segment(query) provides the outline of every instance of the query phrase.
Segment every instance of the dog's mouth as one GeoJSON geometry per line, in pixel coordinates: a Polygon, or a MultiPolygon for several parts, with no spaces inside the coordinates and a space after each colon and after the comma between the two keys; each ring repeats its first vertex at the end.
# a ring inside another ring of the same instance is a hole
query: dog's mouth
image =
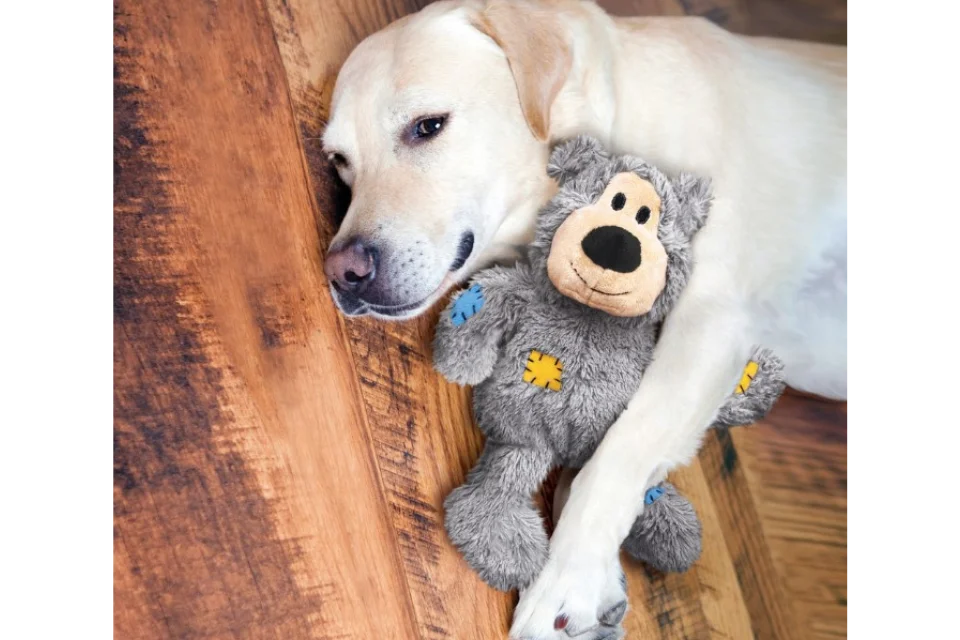
{"type": "Polygon", "coordinates": [[[414,303],[394,306],[384,306],[367,303],[334,290],[334,297],[337,305],[344,315],[354,317],[369,315],[394,319],[402,319],[415,316],[431,302],[430,297],[414,303]]]}
{"type": "Polygon", "coordinates": [[[585,278],[581,275],[572,262],[571,261],[570,266],[574,273],[589,290],[602,295],[614,297],[619,296],[627,295],[632,292],[628,291],[613,293],[592,287],[585,278]]]}
{"type": "Polygon", "coordinates": [[[398,319],[413,317],[426,308],[449,287],[453,284],[452,278],[448,275],[431,294],[415,302],[398,305],[379,305],[367,302],[331,287],[335,302],[343,314],[351,317],[371,315],[387,318],[398,319]]]}
{"type": "Polygon", "coordinates": [[[366,301],[341,289],[335,285],[331,286],[334,299],[341,312],[348,316],[356,316],[371,315],[388,318],[399,319],[413,317],[428,307],[456,282],[455,272],[461,270],[473,253],[475,246],[475,237],[473,232],[468,230],[461,234],[455,256],[446,275],[432,292],[426,296],[414,302],[397,305],[381,305],[366,301]]]}

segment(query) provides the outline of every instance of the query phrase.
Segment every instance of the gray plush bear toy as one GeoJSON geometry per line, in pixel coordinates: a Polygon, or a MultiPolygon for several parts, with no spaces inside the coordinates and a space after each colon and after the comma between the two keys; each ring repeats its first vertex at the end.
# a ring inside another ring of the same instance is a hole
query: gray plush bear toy
{"type": "MultiPolygon", "coordinates": [[[[532,497],[553,466],[582,467],[632,397],[651,358],[661,324],[682,290],[692,270],[691,239],[707,218],[710,196],[709,181],[682,174],[674,181],[636,157],[610,155],[593,138],[578,137],[554,148],[547,171],[561,185],[558,194],[542,209],[527,260],[511,267],[494,267],[481,271],[440,317],[434,344],[434,365],[449,381],[472,385],[475,419],[486,436],[484,452],[464,483],[444,501],[448,535],[482,579],[501,590],[527,586],[539,572],[547,558],[548,538],[532,497]]],[[[623,545],[628,553],[662,571],[684,571],[700,556],[701,527],[693,506],[666,482],[648,488],[644,509],[623,545]]],[[[783,390],[780,361],[764,351],[748,364],[742,380],[718,414],[715,424],[729,426],[753,422],[765,413],[783,390]]]]}

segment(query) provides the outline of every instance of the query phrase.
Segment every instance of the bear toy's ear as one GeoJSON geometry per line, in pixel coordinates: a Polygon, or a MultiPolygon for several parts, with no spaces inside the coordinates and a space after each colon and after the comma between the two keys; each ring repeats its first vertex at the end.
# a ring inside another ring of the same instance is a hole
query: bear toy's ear
{"type": "Polygon", "coordinates": [[[647,316],[652,322],[660,322],[664,320],[679,298],[692,272],[693,264],[691,240],[696,233],[704,224],[710,209],[710,202],[712,198],[711,181],[686,173],[681,173],[676,179],[670,182],[676,201],[675,205],[665,209],[661,218],[658,234],[668,255],[668,263],[665,286],[647,316]]]}
{"type": "Polygon", "coordinates": [[[552,151],[548,162],[547,171],[548,176],[558,181],[561,186],[586,168],[599,161],[608,160],[609,156],[599,141],[593,137],[582,135],[556,145],[552,151]]]}
{"type": "Polygon", "coordinates": [[[688,173],[681,173],[673,183],[679,203],[679,214],[674,222],[675,226],[683,235],[686,239],[690,239],[705,223],[712,198],[711,180],[707,178],[700,178],[688,173]]]}

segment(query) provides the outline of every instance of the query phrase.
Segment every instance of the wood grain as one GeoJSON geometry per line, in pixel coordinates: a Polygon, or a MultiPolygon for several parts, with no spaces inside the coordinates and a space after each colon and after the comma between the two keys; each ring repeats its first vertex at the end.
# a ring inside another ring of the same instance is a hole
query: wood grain
{"type": "MultiPolygon", "coordinates": [[[[490,590],[472,573],[444,536],[441,504],[445,496],[462,480],[481,449],[481,437],[473,425],[465,392],[444,382],[432,369],[429,347],[437,312],[422,319],[401,324],[362,319],[347,323],[364,401],[373,426],[372,439],[400,548],[409,591],[419,620],[419,638],[484,638],[505,636],[512,597],[490,590]]],[[[349,14],[320,10],[315,2],[299,0],[269,0],[274,29],[290,81],[291,95],[299,121],[311,176],[320,196],[339,187],[319,149],[319,138],[327,116],[335,73],[357,40],[418,7],[418,3],[384,2],[375,11],[362,4],[349,14]],[[329,38],[329,33],[346,34],[345,38],[329,38]]],[[[335,230],[329,208],[319,207],[327,216],[320,223],[322,242],[328,242],[335,230]]]]}
{"type": "Polygon", "coordinates": [[[598,4],[612,14],[624,16],[641,15],[694,15],[704,17],[736,33],[813,41],[834,44],[846,44],[846,0],[598,0],[598,4]]]}
{"type": "Polygon", "coordinates": [[[414,637],[416,625],[375,459],[346,337],[323,282],[313,212],[282,67],[265,8],[257,2],[179,4],[142,2],[117,4],[117,139],[115,355],[116,416],[115,459],[116,615],[118,635],[129,637],[414,637]]]}
{"type": "MultiPolygon", "coordinates": [[[[504,638],[515,597],[485,588],[450,546],[442,529],[441,500],[463,477],[481,449],[464,391],[443,382],[430,367],[429,346],[435,315],[403,324],[341,318],[335,311],[322,274],[321,257],[350,198],[318,151],[336,71],[359,39],[426,3],[416,0],[239,0],[232,3],[119,0],[115,6],[115,637],[120,638],[504,638]]],[[[704,522],[704,555],[686,575],[660,575],[628,561],[631,607],[626,623],[630,638],[834,638],[846,635],[846,405],[791,395],[761,425],[710,435],[700,460],[671,478],[694,502],[704,522]]],[[[600,1],[620,13],[699,13],[742,32],[836,41],[845,30],[845,3],[825,0],[600,1]]]]}
{"type": "Polygon", "coordinates": [[[793,395],[784,397],[766,421],[754,430],[732,430],[732,439],[743,467],[752,478],[751,489],[754,504],[760,518],[777,576],[789,601],[799,637],[832,638],[846,637],[846,405],[793,395]]]}

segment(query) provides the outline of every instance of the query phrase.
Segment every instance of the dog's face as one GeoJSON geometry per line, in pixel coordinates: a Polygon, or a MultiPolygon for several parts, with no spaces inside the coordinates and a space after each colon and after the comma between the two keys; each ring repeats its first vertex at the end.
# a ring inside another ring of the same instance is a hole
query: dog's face
{"type": "MultiPolygon", "coordinates": [[[[325,269],[339,307],[349,315],[369,314],[394,318],[415,316],[439,298],[448,288],[480,266],[497,231],[522,199],[536,198],[536,207],[552,195],[545,189],[550,183],[543,170],[550,150],[527,125],[510,68],[501,47],[471,23],[470,16],[457,7],[432,6],[368,38],[354,50],[339,73],[331,108],[331,117],[323,138],[324,149],[353,195],[342,226],[329,248],[325,269]]],[[[516,238],[519,245],[531,238],[516,238]]]]}
{"type": "Polygon", "coordinates": [[[513,254],[532,239],[535,212],[557,189],[543,171],[548,157],[551,108],[571,69],[572,52],[553,10],[510,0],[489,0],[485,2],[438,2],[364,40],[351,54],[339,73],[331,106],[331,115],[323,140],[326,153],[352,191],[352,200],[341,227],[329,249],[324,268],[337,303],[347,315],[369,314],[391,318],[412,317],[427,308],[451,286],[486,263],[513,254]]]}
{"type": "Polygon", "coordinates": [[[558,228],[553,238],[547,261],[548,275],[558,290],[574,300],[617,316],[636,316],[648,313],[665,286],[668,259],[666,251],[658,236],[661,208],[661,199],[652,183],[632,172],[623,172],[615,175],[595,203],[575,210],[558,228]]]}

